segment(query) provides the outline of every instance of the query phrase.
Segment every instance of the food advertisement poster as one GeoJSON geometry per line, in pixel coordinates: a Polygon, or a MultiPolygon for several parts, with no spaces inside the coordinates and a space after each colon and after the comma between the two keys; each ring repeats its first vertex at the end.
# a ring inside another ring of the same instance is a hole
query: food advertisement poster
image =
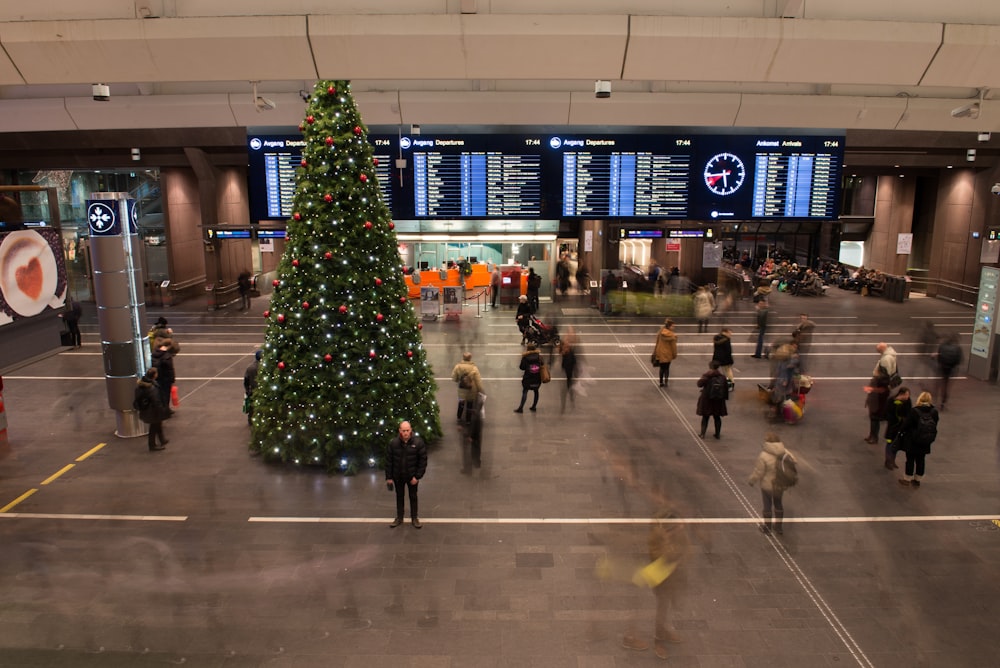
{"type": "Polygon", "coordinates": [[[0,328],[16,321],[37,316],[48,310],[60,310],[65,304],[67,277],[59,230],[54,227],[0,233],[0,328]]]}

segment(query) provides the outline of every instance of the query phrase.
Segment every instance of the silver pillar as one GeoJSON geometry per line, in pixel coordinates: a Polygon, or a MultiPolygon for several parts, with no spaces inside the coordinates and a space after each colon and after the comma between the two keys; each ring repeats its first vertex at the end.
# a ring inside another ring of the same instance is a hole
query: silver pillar
{"type": "Polygon", "coordinates": [[[148,434],[148,426],[140,420],[132,405],[137,381],[151,364],[151,353],[145,337],[144,325],[146,321],[140,249],[135,217],[135,201],[128,199],[127,193],[93,193],[87,202],[95,293],[109,405],[116,413],[116,435],[125,439],[148,434]]]}

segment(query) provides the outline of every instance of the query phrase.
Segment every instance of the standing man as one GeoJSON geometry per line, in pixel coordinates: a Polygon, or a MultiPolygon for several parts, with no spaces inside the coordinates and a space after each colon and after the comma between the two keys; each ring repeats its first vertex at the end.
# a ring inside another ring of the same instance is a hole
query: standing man
{"type": "Polygon", "coordinates": [[[161,402],[160,393],[157,387],[157,369],[154,367],[147,370],[144,376],[137,381],[134,395],[133,408],[138,411],[139,419],[149,425],[148,438],[148,450],[153,451],[159,451],[164,449],[168,441],[165,439],[162,426],[165,406],[161,402]],[[157,445],[157,436],[160,440],[157,445]]]}
{"type": "Polygon", "coordinates": [[[388,489],[396,493],[396,516],[389,528],[395,528],[403,523],[404,501],[404,485],[408,492],[410,505],[412,526],[416,529],[422,528],[418,515],[418,483],[425,473],[427,464],[427,447],[422,438],[413,434],[411,424],[406,421],[400,423],[398,436],[392,439],[387,449],[385,475],[388,489]]]}
{"type": "Polygon", "coordinates": [[[805,367],[804,362],[805,354],[811,347],[812,334],[816,326],[814,322],[810,320],[807,313],[800,313],[800,321],[792,332],[792,338],[798,345],[799,367],[801,372],[804,372],[805,367]]]}
{"type": "Polygon", "coordinates": [[[762,354],[764,339],[766,333],[769,313],[767,299],[762,299],[757,302],[756,322],[758,334],[755,352],[752,357],[756,359],[760,359],[762,354]]]}
{"type": "Polygon", "coordinates": [[[533,312],[537,312],[539,308],[539,292],[541,284],[541,276],[535,272],[533,267],[529,267],[526,287],[528,302],[533,312]]]}
{"type": "Polygon", "coordinates": [[[66,309],[62,315],[72,337],[73,341],[73,347],[78,348],[82,348],[82,338],[78,323],[82,313],[82,309],[80,303],[71,296],[68,296],[66,304],[66,309]]]}
{"type": "Polygon", "coordinates": [[[239,274],[237,281],[239,293],[241,298],[241,311],[250,309],[251,301],[251,293],[252,285],[250,272],[244,271],[239,274]]]}
{"type": "Polygon", "coordinates": [[[870,444],[876,444],[879,438],[880,422],[886,419],[886,412],[888,408],[891,377],[897,373],[896,351],[885,342],[879,342],[875,348],[880,355],[879,361],[873,370],[872,378],[865,390],[868,394],[866,405],[869,414],[870,426],[869,434],[863,439],[870,444]]]}
{"type": "Polygon", "coordinates": [[[478,396],[483,390],[480,372],[472,359],[472,352],[463,352],[462,361],[453,368],[452,380],[458,384],[458,407],[457,418],[458,422],[467,424],[471,423],[471,415],[474,410],[478,396]]]}
{"type": "Polygon", "coordinates": [[[500,270],[498,265],[494,265],[493,271],[491,274],[490,288],[491,296],[491,307],[495,309],[497,306],[498,297],[501,289],[502,279],[500,270]]]}
{"type": "Polygon", "coordinates": [[[165,417],[170,417],[174,412],[170,409],[171,389],[176,380],[173,360],[172,339],[160,339],[156,349],[152,355],[153,366],[157,371],[157,379],[163,410],[165,417]]]}

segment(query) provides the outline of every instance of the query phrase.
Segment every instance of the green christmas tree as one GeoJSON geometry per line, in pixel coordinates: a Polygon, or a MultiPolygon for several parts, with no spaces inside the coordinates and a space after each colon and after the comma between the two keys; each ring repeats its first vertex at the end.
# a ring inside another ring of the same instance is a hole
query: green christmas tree
{"type": "Polygon", "coordinates": [[[426,441],[441,437],[435,380],[423,349],[419,322],[409,301],[391,215],[382,200],[375,172],[376,162],[347,80],[317,82],[300,129],[306,142],[297,176],[292,219],[288,221],[286,249],[278,267],[270,309],[264,313],[267,327],[253,403],[250,447],[267,459],[353,472],[360,467],[381,464],[386,443],[397,433],[399,422],[407,420],[426,441]]]}

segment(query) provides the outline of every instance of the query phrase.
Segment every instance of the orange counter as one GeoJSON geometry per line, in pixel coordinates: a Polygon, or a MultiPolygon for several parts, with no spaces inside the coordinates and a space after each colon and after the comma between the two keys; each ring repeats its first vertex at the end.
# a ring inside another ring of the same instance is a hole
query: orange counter
{"type": "MultiPolygon", "coordinates": [[[[420,276],[420,283],[415,285],[410,275],[405,276],[409,299],[419,299],[421,286],[432,286],[439,287],[460,285],[458,268],[447,269],[447,278],[442,280],[440,276],[440,270],[430,270],[417,272],[420,276]]],[[[472,264],[472,274],[466,278],[465,284],[468,292],[476,291],[490,284],[490,274],[485,263],[472,264]]],[[[521,294],[526,294],[526,272],[521,275],[521,294]]]]}

